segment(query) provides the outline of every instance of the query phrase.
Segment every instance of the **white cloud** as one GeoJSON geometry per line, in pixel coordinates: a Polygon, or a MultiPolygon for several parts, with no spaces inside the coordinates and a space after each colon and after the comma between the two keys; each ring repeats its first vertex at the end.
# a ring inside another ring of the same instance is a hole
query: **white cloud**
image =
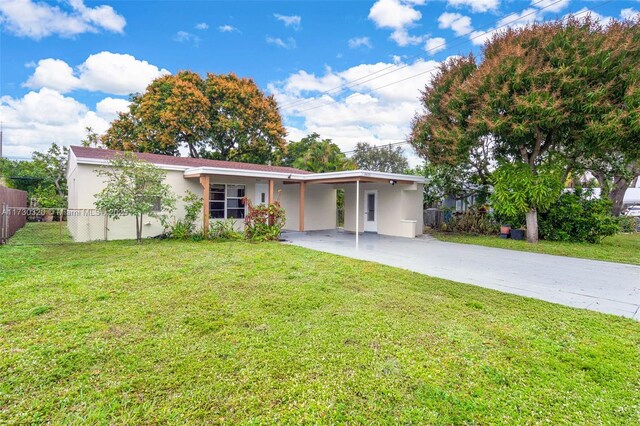
{"type": "Polygon", "coordinates": [[[125,112],[128,110],[130,103],[128,100],[116,98],[108,97],[103,99],[96,104],[96,113],[102,118],[110,122],[116,118],[119,112],[125,112]]]}
{"type": "Polygon", "coordinates": [[[282,22],[283,22],[286,27],[291,27],[297,30],[300,29],[301,23],[301,17],[296,15],[287,16],[287,15],[278,14],[274,14],[274,17],[278,20],[282,22]]]}
{"type": "Polygon", "coordinates": [[[352,49],[360,47],[366,47],[370,49],[372,48],[372,45],[370,40],[369,37],[356,37],[349,40],[348,41],[348,47],[352,49]]]}
{"type": "Polygon", "coordinates": [[[209,28],[209,25],[206,23],[202,22],[195,25],[195,29],[201,30],[205,30],[209,28]]]}
{"type": "Polygon", "coordinates": [[[421,36],[414,36],[410,35],[406,29],[400,29],[395,31],[391,34],[390,38],[394,41],[400,46],[403,47],[409,45],[416,45],[421,43],[425,38],[421,36]]]}
{"type": "Polygon", "coordinates": [[[184,31],[178,31],[175,35],[173,39],[174,41],[181,42],[191,42],[196,46],[198,46],[200,42],[200,37],[194,34],[184,31]]]}
{"type": "Polygon", "coordinates": [[[639,11],[632,8],[624,8],[626,9],[622,9],[620,13],[620,17],[623,19],[631,19],[637,16],[640,12],[639,11]]]}
{"type": "Polygon", "coordinates": [[[331,138],[344,150],[352,150],[356,143],[364,141],[379,145],[404,140],[410,131],[410,121],[416,111],[420,109],[419,94],[436,69],[438,62],[421,60],[411,63],[402,63],[401,58],[396,57],[397,62],[389,63],[362,64],[342,71],[335,71],[327,67],[323,75],[316,75],[303,71],[296,72],[283,81],[270,83],[269,89],[276,97],[283,113],[289,134],[288,139],[294,140],[316,130],[322,137],[331,138]],[[334,89],[355,81],[351,88],[334,89]],[[407,79],[397,84],[388,84],[407,79]],[[369,76],[376,78],[369,81],[369,76]]]}
{"type": "Polygon", "coordinates": [[[463,7],[470,7],[473,12],[482,12],[493,11],[497,10],[500,4],[500,0],[447,0],[448,5],[458,8],[463,7]]]}
{"type": "Polygon", "coordinates": [[[556,13],[566,8],[569,4],[571,0],[531,0],[531,7],[535,6],[537,8],[544,9],[540,11],[543,12],[556,13]]]}
{"type": "Polygon", "coordinates": [[[294,49],[296,46],[295,38],[294,40],[291,36],[286,41],[280,38],[268,36],[266,38],[266,42],[285,49],[294,49]]]}
{"type": "Polygon", "coordinates": [[[404,3],[399,0],[379,0],[371,7],[368,18],[374,22],[378,28],[400,29],[411,25],[420,20],[422,16],[420,12],[414,9],[411,5],[404,3]]]}
{"type": "Polygon", "coordinates": [[[461,36],[470,33],[473,29],[471,22],[471,18],[467,16],[462,15],[458,13],[445,12],[438,18],[439,28],[444,29],[452,29],[457,36],[461,36]]]}
{"type": "Polygon", "coordinates": [[[156,78],[170,73],[165,69],[161,69],[144,61],[138,60],[129,54],[120,54],[103,51],[89,56],[85,62],[79,65],[75,71],[64,61],[51,58],[40,60],[34,72],[24,85],[30,89],[48,88],[63,93],[80,89],[92,91],[98,91],[111,94],[122,95],[144,91],[147,85],[156,78]]]}
{"type": "Polygon", "coordinates": [[[431,55],[433,55],[445,49],[446,49],[446,40],[441,37],[435,37],[433,38],[429,38],[426,42],[424,47],[425,51],[431,55]]]}
{"type": "Polygon", "coordinates": [[[373,21],[378,28],[392,29],[393,31],[390,38],[400,46],[421,44],[425,37],[409,35],[408,29],[412,27],[421,19],[422,15],[419,11],[414,8],[415,5],[422,5],[424,1],[390,0],[379,0],[371,7],[368,18],[373,21]]]}
{"type": "Polygon", "coordinates": [[[4,124],[4,154],[10,156],[28,157],[35,150],[44,150],[53,142],[64,145],[77,144],[86,136],[86,127],[91,127],[98,133],[102,133],[108,128],[109,122],[115,111],[121,111],[126,101],[111,98],[107,98],[98,103],[96,107],[97,111],[92,111],[85,105],[52,89],[43,88],[38,91],[31,91],[21,98],[15,98],[4,96],[0,98],[0,115],[6,120],[4,124]]]}
{"type": "Polygon", "coordinates": [[[222,25],[218,27],[218,31],[223,33],[240,32],[237,28],[231,25],[225,24],[227,25],[222,25]]]}
{"type": "Polygon", "coordinates": [[[127,21],[110,6],[104,5],[93,7],[87,7],[82,0],[71,0],[60,4],[66,6],[68,10],[64,10],[60,7],[41,2],[35,2],[31,0],[3,0],[0,4],[0,22],[5,30],[18,36],[31,38],[37,40],[53,35],[58,35],[64,37],[70,37],[87,32],[98,32],[102,30],[118,33],[122,33],[127,21]]]}

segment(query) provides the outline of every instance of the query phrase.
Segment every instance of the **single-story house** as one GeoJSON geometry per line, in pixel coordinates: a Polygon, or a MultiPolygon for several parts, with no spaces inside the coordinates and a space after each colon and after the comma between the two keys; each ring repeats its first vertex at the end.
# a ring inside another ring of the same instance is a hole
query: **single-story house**
{"type": "MultiPolygon", "coordinates": [[[[243,227],[246,207],[241,199],[246,196],[255,204],[279,201],[285,210],[286,219],[285,230],[298,231],[331,230],[337,228],[337,189],[344,189],[344,229],[353,233],[368,232],[412,238],[422,234],[423,177],[361,170],[324,173],[312,173],[294,168],[143,153],[137,153],[138,158],[152,163],[166,172],[166,180],[179,200],[172,215],[175,220],[184,215],[184,205],[179,199],[189,191],[201,195],[204,201],[201,218],[203,226],[213,220],[232,218],[237,221],[238,229],[243,227]]],[[[113,220],[97,214],[81,214],[82,209],[95,209],[95,195],[104,188],[104,183],[95,170],[106,165],[119,151],[105,149],[71,146],[69,152],[67,176],[68,184],[68,208],[80,210],[69,212],[68,225],[71,234],[76,241],[130,239],[136,234],[134,217],[113,220]]],[[[144,218],[143,237],[154,237],[165,231],[160,221],[153,218],[144,218]]]]}

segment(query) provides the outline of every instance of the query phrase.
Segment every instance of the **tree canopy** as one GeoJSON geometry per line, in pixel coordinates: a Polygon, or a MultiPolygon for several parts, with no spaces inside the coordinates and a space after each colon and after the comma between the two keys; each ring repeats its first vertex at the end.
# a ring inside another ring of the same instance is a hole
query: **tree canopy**
{"type": "Polygon", "coordinates": [[[279,152],[280,162],[283,166],[295,167],[301,169],[317,173],[350,170],[356,167],[354,163],[348,159],[338,146],[329,139],[321,139],[320,135],[314,132],[301,139],[300,141],[293,141],[289,143],[279,152]]]}
{"type": "Polygon", "coordinates": [[[0,159],[0,176],[7,187],[28,191],[28,198],[39,207],[54,208],[62,208],[67,206],[67,192],[66,172],[68,153],[68,148],[52,143],[48,150],[44,152],[33,152],[31,161],[13,161],[6,159],[0,159]]]}
{"type": "MultiPolygon", "coordinates": [[[[444,63],[421,95],[425,111],[414,118],[410,140],[420,155],[435,163],[454,165],[462,164],[473,165],[478,175],[494,183],[489,175],[498,163],[517,167],[501,173],[502,177],[521,175],[513,172],[526,164],[530,177],[546,172],[545,163],[563,167],[565,176],[572,170],[589,170],[609,153],[616,151],[625,167],[638,159],[637,147],[640,107],[640,31],[635,21],[614,22],[605,27],[590,18],[535,24],[498,33],[483,47],[482,63],[472,56],[451,59],[444,63]]],[[[537,204],[530,201],[527,205],[528,240],[537,241],[537,204]]],[[[551,179],[530,178],[531,185],[550,185],[551,179]]],[[[538,187],[534,193],[556,193],[549,188],[538,187]]]]}
{"type": "Polygon", "coordinates": [[[153,81],[142,94],[132,96],[129,111],[120,114],[101,138],[102,143],[109,148],[132,151],[179,155],[179,148],[186,148],[191,156],[244,162],[267,163],[275,161],[275,152],[283,147],[286,133],[274,96],[265,96],[252,79],[240,78],[234,74],[220,75],[209,73],[205,80],[192,71],[181,71],[175,75],[163,76],[153,81]]]}
{"type": "Polygon", "coordinates": [[[375,146],[367,143],[359,142],[356,146],[351,160],[356,164],[359,169],[384,172],[393,173],[404,173],[408,167],[408,162],[404,155],[402,148],[400,146],[392,147],[391,145],[379,146],[375,146]]]}

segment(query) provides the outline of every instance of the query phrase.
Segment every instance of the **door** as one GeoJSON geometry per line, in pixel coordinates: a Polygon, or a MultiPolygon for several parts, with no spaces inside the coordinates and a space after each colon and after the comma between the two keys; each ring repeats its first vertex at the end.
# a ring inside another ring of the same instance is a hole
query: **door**
{"type": "Polygon", "coordinates": [[[255,186],[255,197],[253,200],[253,204],[255,205],[268,204],[268,184],[264,183],[256,183],[255,186]]]}
{"type": "Polygon", "coordinates": [[[365,190],[365,203],[364,232],[377,232],[377,190],[365,190]]]}

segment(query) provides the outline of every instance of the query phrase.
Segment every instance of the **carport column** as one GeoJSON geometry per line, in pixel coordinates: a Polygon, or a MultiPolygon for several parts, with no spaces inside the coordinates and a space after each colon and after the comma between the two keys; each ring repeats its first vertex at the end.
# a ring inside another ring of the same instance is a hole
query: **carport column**
{"type": "Polygon", "coordinates": [[[359,247],[359,202],[360,186],[360,182],[358,178],[356,181],[356,218],[355,222],[356,242],[356,249],[360,248],[359,247]]]}
{"type": "Polygon", "coordinates": [[[210,201],[210,178],[208,174],[204,176],[200,176],[200,182],[203,187],[203,234],[206,239],[209,231],[210,201]]]}
{"type": "Polygon", "coordinates": [[[299,192],[299,231],[304,231],[304,223],[305,201],[305,182],[301,181],[300,183],[299,192]]]}
{"type": "Polygon", "coordinates": [[[268,184],[268,204],[272,204],[274,201],[274,181],[273,179],[269,179],[268,184]]]}

